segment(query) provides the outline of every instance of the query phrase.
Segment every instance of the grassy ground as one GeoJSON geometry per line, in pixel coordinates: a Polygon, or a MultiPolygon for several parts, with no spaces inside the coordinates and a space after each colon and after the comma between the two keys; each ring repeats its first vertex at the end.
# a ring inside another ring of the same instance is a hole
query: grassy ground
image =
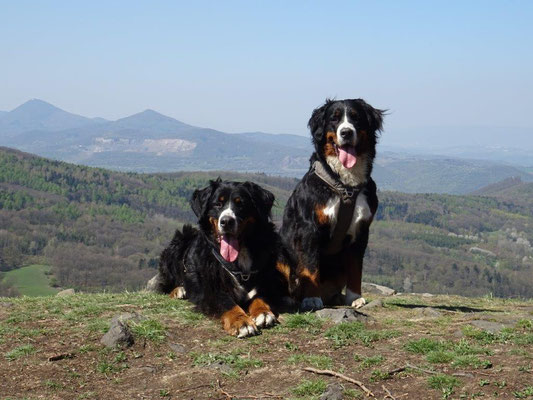
{"type": "Polygon", "coordinates": [[[374,321],[366,324],[356,322],[337,325],[318,319],[315,314],[285,314],[280,316],[281,324],[253,338],[238,339],[225,335],[218,323],[194,312],[188,302],[142,292],[115,294],[80,294],[68,297],[0,298],[0,399],[231,399],[317,399],[329,383],[338,382],[345,387],[345,398],[365,398],[361,388],[335,377],[321,376],[302,370],[306,367],[334,370],[362,382],[379,399],[385,399],[388,391],[396,399],[533,399],[533,301],[517,301],[482,298],[399,296],[383,298],[384,306],[368,310],[374,321]],[[135,344],[128,349],[108,350],[99,341],[115,314],[134,311],[141,314],[147,319],[131,325],[135,338],[135,344]],[[488,333],[471,325],[479,320],[498,323],[503,329],[496,333],[488,333]],[[66,357],[55,362],[48,359],[60,354],[66,357]]]}
{"type": "Polygon", "coordinates": [[[44,273],[50,271],[51,266],[34,264],[7,272],[5,274],[4,280],[8,280],[13,283],[13,284],[23,296],[43,296],[52,295],[57,294],[58,290],[49,286],[50,278],[44,273]]]}

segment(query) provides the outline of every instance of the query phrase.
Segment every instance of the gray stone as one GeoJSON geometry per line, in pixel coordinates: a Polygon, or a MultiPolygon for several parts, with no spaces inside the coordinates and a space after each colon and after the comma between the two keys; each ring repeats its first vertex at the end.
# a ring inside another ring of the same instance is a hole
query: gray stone
{"type": "Polygon", "coordinates": [[[159,273],[158,273],[148,281],[145,290],[149,292],[160,293],[161,291],[161,277],[159,273]]]}
{"type": "Polygon", "coordinates": [[[437,318],[442,316],[441,312],[431,307],[418,307],[414,309],[416,315],[421,316],[419,317],[433,318],[437,318]]]}
{"type": "Polygon", "coordinates": [[[390,296],[395,294],[396,292],[394,289],[384,286],[371,283],[363,282],[362,285],[362,289],[363,293],[368,293],[380,295],[385,296],[390,296]]]}
{"type": "Polygon", "coordinates": [[[333,383],[328,385],[325,392],[321,395],[319,399],[322,400],[343,400],[344,398],[344,389],[342,385],[338,383],[333,383]]]}
{"type": "Polygon", "coordinates": [[[493,333],[491,334],[496,334],[500,332],[505,326],[504,324],[497,322],[488,321],[484,320],[475,320],[471,322],[470,323],[470,324],[486,332],[493,333]]]}
{"type": "Polygon", "coordinates": [[[146,317],[136,312],[127,312],[119,314],[118,314],[113,317],[110,323],[110,327],[116,325],[119,321],[126,324],[131,321],[138,323],[144,320],[146,320],[146,317]]]}
{"type": "Polygon", "coordinates": [[[5,308],[9,308],[13,307],[13,303],[9,302],[0,302],[0,307],[5,308]]]}
{"type": "Polygon", "coordinates": [[[110,348],[121,347],[129,347],[134,344],[134,339],[130,329],[127,323],[117,320],[110,328],[106,334],[101,338],[101,343],[110,348]]]}
{"type": "Polygon", "coordinates": [[[314,313],[321,319],[328,319],[332,321],[336,324],[344,322],[350,322],[354,321],[369,322],[372,318],[351,308],[325,308],[314,313]]]}
{"type": "Polygon", "coordinates": [[[179,354],[183,354],[187,353],[187,350],[185,346],[179,343],[173,343],[169,344],[169,346],[174,353],[179,354]]]}
{"type": "Polygon", "coordinates": [[[411,293],[414,295],[418,295],[422,297],[433,297],[436,295],[429,293],[411,293]]]}
{"type": "Polygon", "coordinates": [[[55,295],[61,297],[74,295],[75,294],[75,290],[71,288],[70,289],[66,289],[59,292],[55,295]]]}
{"type": "Polygon", "coordinates": [[[364,306],[360,308],[361,311],[365,311],[371,309],[384,307],[383,301],[380,299],[376,299],[378,300],[374,300],[364,306]]]}

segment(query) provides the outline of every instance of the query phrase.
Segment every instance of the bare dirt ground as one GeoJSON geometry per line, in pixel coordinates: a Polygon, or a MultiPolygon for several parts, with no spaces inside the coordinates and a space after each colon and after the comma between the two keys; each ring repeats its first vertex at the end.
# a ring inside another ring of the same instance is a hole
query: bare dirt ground
{"type": "Polygon", "coordinates": [[[477,299],[445,296],[398,295],[381,298],[383,305],[364,311],[372,317],[369,323],[351,322],[336,325],[313,314],[282,314],[279,325],[253,338],[238,339],[225,335],[218,323],[193,312],[186,301],[141,292],[118,294],[78,294],[66,297],[48,297],[13,299],[0,298],[0,399],[319,399],[329,384],[339,383],[345,399],[368,397],[361,388],[338,377],[319,375],[303,370],[308,367],[339,372],[362,383],[377,399],[500,399],[533,398],[533,302],[482,298],[477,299]],[[133,346],[123,349],[107,349],[100,341],[114,315],[127,312],[141,314],[145,319],[130,324],[135,340],[133,346]]]}

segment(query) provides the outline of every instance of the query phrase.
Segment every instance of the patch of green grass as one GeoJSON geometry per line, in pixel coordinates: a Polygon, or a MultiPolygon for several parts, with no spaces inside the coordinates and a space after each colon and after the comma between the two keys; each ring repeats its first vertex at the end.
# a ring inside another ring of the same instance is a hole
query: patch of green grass
{"type": "Polygon", "coordinates": [[[286,361],[290,363],[310,365],[310,366],[321,369],[330,369],[332,366],[332,359],[329,357],[324,355],[308,354],[295,354],[290,356],[286,361]]]}
{"type": "Polygon", "coordinates": [[[97,365],[96,370],[101,373],[106,375],[109,374],[118,373],[129,367],[126,363],[120,363],[110,362],[106,360],[101,360],[97,365]]]}
{"type": "Polygon", "coordinates": [[[242,354],[242,350],[234,350],[233,352],[224,354],[208,353],[192,353],[191,355],[193,359],[193,365],[198,366],[207,366],[215,364],[227,365],[231,367],[236,373],[246,369],[262,367],[264,363],[260,360],[252,357],[248,354],[242,354]]]}
{"type": "Polygon", "coordinates": [[[50,278],[45,274],[51,270],[51,266],[45,265],[36,265],[31,265],[12,270],[5,273],[4,280],[8,280],[13,283],[13,286],[24,296],[48,296],[55,295],[59,290],[50,286],[50,278]]]}
{"type": "Polygon", "coordinates": [[[478,357],[474,355],[460,355],[462,356],[457,356],[454,360],[452,364],[453,367],[458,368],[470,367],[478,369],[486,369],[492,367],[492,363],[487,360],[483,360],[478,357]]]}
{"type": "Polygon", "coordinates": [[[372,356],[364,358],[358,368],[360,370],[364,370],[373,366],[381,365],[384,362],[385,358],[381,355],[374,355],[376,356],[372,356]]]}
{"type": "Polygon", "coordinates": [[[322,321],[313,313],[298,313],[287,315],[285,320],[283,324],[278,326],[280,327],[291,330],[298,329],[303,329],[309,332],[313,333],[317,333],[322,327],[322,321]]]}
{"type": "Polygon", "coordinates": [[[143,338],[158,343],[163,342],[166,338],[166,329],[159,321],[152,319],[148,319],[138,323],[132,322],[130,325],[133,332],[135,336],[143,338]]]}
{"type": "Polygon", "coordinates": [[[426,360],[431,363],[448,363],[453,360],[455,356],[453,352],[442,350],[437,350],[435,351],[430,351],[430,352],[426,354],[426,360]]]}
{"type": "Polygon", "coordinates": [[[358,321],[353,322],[341,323],[328,328],[325,333],[325,337],[333,341],[336,348],[344,346],[352,342],[358,342],[367,346],[376,341],[393,337],[400,336],[399,332],[392,330],[370,330],[366,328],[364,324],[358,321]]]}
{"type": "Polygon", "coordinates": [[[372,371],[370,379],[373,382],[389,379],[391,378],[391,375],[386,371],[384,371],[380,369],[376,369],[372,371]]]}
{"type": "Polygon", "coordinates": [[[63,387],[65,386],[52,380],[46,380],[45,382],[44,380],[44,385],[48,388],[52,390],[57,390],[65,388],[63,387]]]}
{"type": "Polygon", "coordinates": [[[292,351],[298,351],[299,349],[298,345],[295,344],[291,342],[286,342],[284,345],[287,350],[292,351]]]}
{"type": "Polygon", "coordinates": [[[453,344],[452,347],[453,352],[458,355],[472,355],[479,354],[492,355],[492,350],[473,345],[467,339],[462,339],[458,342],[453,344]]]}
{"type": "Polygon", "coordinates": [[[461,384],[460,380],[452,376],[444,374],[437,374],[428,378],[427,380],[429,387],[433,389],[440,390],[447,399],[453,392],[453,389],[461,384]]]}
{"type": "Polygon", "coordinates": [[[360,391],[355,389],[350,388],[346,388],[344,391],[344,394],[345,398],[350,399],[360,399],[364,398],[364,396],[363,392],[360,391]]]}
{"type": "Polygon", "coordinates": [[[16,348],[6,353],[5,354],[5,358],[10,361],[13,361],[22,357],[32,354],[36,352],[36,350],[34,346],[30,344],[26,344],[28,345],[23,345],[16,348]]]}
{"type": "Polygon", "coordinates": [[[533,386],[529,386],[520,391],[514,391],[513,394],[515,398],[524,399],[531,397],[533,397],[533,386]]]}
{"type": "Polygon", "coordinates": [[[422,339],[408,341],[404,346],[407,351],[419,354],[427,354],[431,352],[442,351],[446,350],[448,346],[443,342],[427,338],[420,338],[422,339]]]}
{"type": "Polygon", "coordinates": [[[325,391],[327,387],[327,383],[322,379],[319,378],[314,380],[303,379],[299,385],[291,389],[292,393],[298,396],[306,398],[313,398],[313,396],[317,396],[321,394],[325,391]]]}

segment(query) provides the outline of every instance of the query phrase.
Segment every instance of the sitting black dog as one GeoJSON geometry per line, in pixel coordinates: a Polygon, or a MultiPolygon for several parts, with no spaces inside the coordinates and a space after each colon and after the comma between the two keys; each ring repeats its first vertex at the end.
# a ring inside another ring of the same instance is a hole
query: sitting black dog
{"type": "Polygon", "coordinates": [[[220,318],[224,328],[229,334],[244,337],[257,334],[259,329],[275,325],[280,308],[290,305],[289,297],[295,275],[292,261],[270,219],[270,213],[274,200],[272,193],[251,182],[226,182],[219,179],[196,191],[192,195],[191,206],[198,219],[199,229],[186,224],[181,231],[177,230],[169,246],[162,252],[158,275],[151,282],[158,292],[171,293],[171,297],[188,298],[203,313],[220,318]]]}

